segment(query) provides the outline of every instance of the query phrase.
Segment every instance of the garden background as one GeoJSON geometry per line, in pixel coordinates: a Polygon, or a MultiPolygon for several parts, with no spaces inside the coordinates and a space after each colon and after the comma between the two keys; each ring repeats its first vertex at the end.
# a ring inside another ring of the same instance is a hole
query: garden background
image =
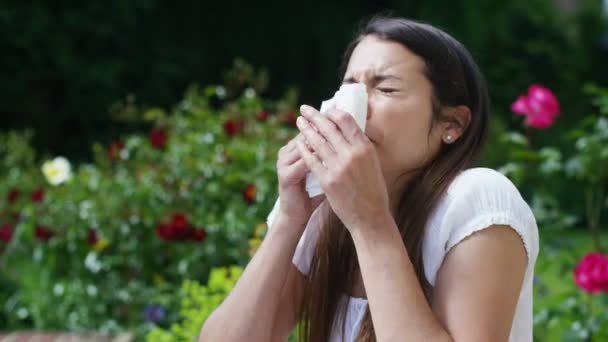
{"type": "Polygon", "coordinates": [[[0,8],[0,104],[0,331],[94,331],[115,335],[130,331],[138,341],[192,341],[207,315],[222,301],[265,234],[265,219],[277,196],[276,159],[278,149],[297,132],[295,120],[299,103],[318,105],[337,89],[341,54],[361,20],[388,8],[396,15],[427,21],[448,31],[469,48],[487,77],[492,103],[492,136],[479,165],[495,168],[510,177],[535,212],[542,240],[535,281],[535,341],[603,341],[608,339],[608,260],[607,253],[608,119],[608,3],[600,0],[334,1],[241,3],[234,1],[182,1],[136,0],[74,3],[63,1],[4,1],[0,8]],[[534,102],[544,108],[560,109],[550,113],[533,112],[534,102]],[[539,125],[534,115],[547,119],[539,125]]]}

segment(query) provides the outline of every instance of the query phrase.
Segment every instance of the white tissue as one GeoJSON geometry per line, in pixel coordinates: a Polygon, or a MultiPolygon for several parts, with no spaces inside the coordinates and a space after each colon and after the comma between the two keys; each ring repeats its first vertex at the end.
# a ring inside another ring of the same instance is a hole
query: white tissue
{"type": "MultiPolygon", "coordinates": [[[[366,86],[361,83],[355,83],[342,85],[332,98],[322,102],[321,107],[319,111],[324,115],[331,107],[347,112],[353,116],[359,128],[363,131],[365,130],[367,115],[367,104],[368,100],[366,86]]],[[[311,198],[324,193],[317,178],[309,172],[306,176],[306,190],[311,198]]],[[[268,229],[270,229],[280,209],[280,198],[277,198],[273,208],[267,218],[267,223],[268,229]]]]}
{"type": "MultiPolygon", "coordinates": [[[[366,86],[361,83],[350,84],[342,85],[333,98],[322,102],[320,111],[323,115],[328,110],[333,107],[351,114],[362,131],[365,131],[367,112],[367,97],[366,86]]],[[[306,177],[306,190],[311,198],[324,193],[317,178],[312,173],[308,173],[306,177]]]]}

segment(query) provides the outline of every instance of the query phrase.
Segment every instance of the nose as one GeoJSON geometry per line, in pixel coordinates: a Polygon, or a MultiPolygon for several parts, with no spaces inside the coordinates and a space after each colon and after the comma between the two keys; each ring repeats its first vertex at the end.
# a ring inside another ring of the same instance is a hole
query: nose
{"type": "MultiPolygon", "coordinates": [[[[366,121],[367,121],[371,118],[372,114],[372,110],[373,106],[372,105],[373,101],[373,97],[369,95],[368,95],[367,101],[367,106],[366,121]]],[[[369,94],[370,94],[370,90],[368,88],[368,94],[369,94]]]]}

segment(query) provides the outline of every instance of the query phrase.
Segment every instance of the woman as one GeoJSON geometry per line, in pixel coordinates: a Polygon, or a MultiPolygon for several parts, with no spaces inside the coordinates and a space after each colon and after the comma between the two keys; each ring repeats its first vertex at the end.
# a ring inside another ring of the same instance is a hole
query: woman
{"type": "Polygon", "coordinates": [[[373,18],[345,51],[343,83],[364,83],[369,91],[366,135],[359,129],[351,116],[335,109],[322,116],[311,106],[302,106],[298,126],[301,133],[280,150],[278,160],[280,210],[265,239],[230,295],[205,323],[200,341],[285,341],[299,321],[301,341],[532,341],[532,283],[534,266],[538,252],[538,232],[533,214],[511,182],[499,173],[485,168],[467,169],[480,154],[487,132],[489,110],[486,87],[477,66],[465,48],[449,35],[432,26],[400,18],[373,18]],[[309,199],[303,185],[308,171],[319,179],[325,195],[309,199]]]}

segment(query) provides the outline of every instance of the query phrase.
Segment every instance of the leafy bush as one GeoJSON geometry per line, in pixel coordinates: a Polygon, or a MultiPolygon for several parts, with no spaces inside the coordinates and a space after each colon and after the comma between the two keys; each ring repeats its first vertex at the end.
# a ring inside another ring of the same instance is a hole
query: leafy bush
{"type": "Polygon", "coordinates": [[[165,330],[160,328],[153,329],[147,336],[147,341],[152,342],[161,342],[190,341],[198,335],[203,324],[214,309],[222,302],[232,289],[236,283],[242,272],[242,268],[236,266],[220,268],[211,270],[208,285],[202,287],[199,283],[191,281],[186,281],[182,284],[180,295],[182,298],[181,303],[180,314],[181,322],[171,325],[170,329],[165,330]]]}
{"type": "MultiPolygon", "coordinates": [[[[98,143],[93,147],[95,163],[73,165],[60,158],[41,164],[30,146],[31,132],[0,134],[0,194],[5,194],[0,200],[0,280],[1,294],[0,329],[37,329],[98,330],[112,333],[125,330],[136,330],[141,334],[151,327],[148,322],[164,315],[160,323],[173,321],[178,314],[172,310],[178,305],[173,286],[188,278],[206,282],[211,268],[230,265],[244,265],[249,257],[249,242],[255,228],[262,225],[276,198],[276,153],[293,134],[295,91],[276,101],[264,100],[257,95],[256,87],[262,74],[251,72],[247,79],[239,78],[228,86],[190,87],[180,102],[168,113],[158,108],[142,109],[131,103],[114,110],[122,119],[143,120],[153,125],[149,135],[127,135],[106,147],[98,143]]],[[[249,68],[246,64],[238,62],[235,69],[249,68]]]]}

